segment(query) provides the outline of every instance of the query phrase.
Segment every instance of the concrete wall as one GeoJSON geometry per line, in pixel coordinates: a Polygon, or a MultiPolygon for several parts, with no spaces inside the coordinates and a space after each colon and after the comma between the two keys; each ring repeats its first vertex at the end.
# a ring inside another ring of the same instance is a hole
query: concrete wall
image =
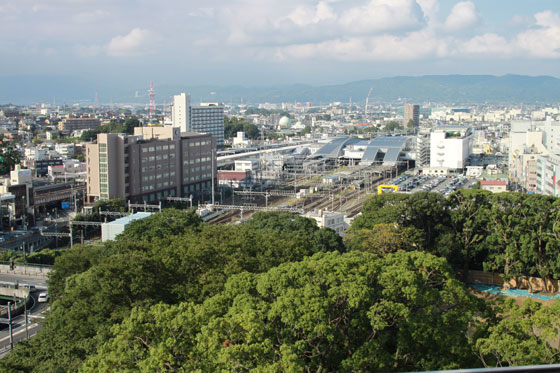
{"type": "Polygon", "coordinates": [[[49,273],[50,273],[51,269],[50,267],[40,267],[19,265],[17,264],[15,265],[14,270],[11,270],[9,265],[0,264],[0,274],[6,274],[19,275],[32,276],[40,278],[47,278],[49,273]]]}

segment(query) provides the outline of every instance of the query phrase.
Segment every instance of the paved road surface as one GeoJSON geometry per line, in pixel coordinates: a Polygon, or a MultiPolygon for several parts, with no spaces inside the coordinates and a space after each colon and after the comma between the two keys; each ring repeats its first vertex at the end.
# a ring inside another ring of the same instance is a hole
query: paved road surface
{"type": "MultiPolygon", "coordinates": [[[[41,329],[41,322],[49,308],[49,303],[37,303],[37,298],[40,293],[47,290],[46,281],[32,277],[13,275],[8,275],[0,274],[0,282],[13,282],[18,281],[22,284],[32,284],[36,286],[37,291],[31,294],[33,302],[29,309],[27,332],[25,326],[25,317],[23,314],[13,318],[13,324],[12,332],[14,344],[18,341],[25,339],[27,336],[31,337],[41,329]]],[[[10,350],[10,338],[8,325],[0,324],[0,358],[6,357],[10,350]]]]}
{"type": "Polygon", "coordinates": [[[15,283],[16,281],[22,284],[32,284],[36,286],[39,291],[47,289],[46,279],[39,278],[31,276],[20,275],[10,274],[0,274],[0,282],[6,282],[15,283]]]}

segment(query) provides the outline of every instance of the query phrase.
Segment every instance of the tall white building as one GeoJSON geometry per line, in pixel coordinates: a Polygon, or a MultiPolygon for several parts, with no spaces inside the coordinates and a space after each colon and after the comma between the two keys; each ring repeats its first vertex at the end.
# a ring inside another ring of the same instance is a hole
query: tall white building
{"type": "Polygon", "coordinates": [[[190,127],[190,113],[191,99],[189,94],[182,93],[174,96],[172,111],[172,117],[173,127],[179,127],[181,132],[191,132],[190,127]]]}
{"type": "Polygon", "coordinates": [[[430,135],[430,167],[442,169],[461,169],[465,168],[467,159],[472,151],[472,145],[473,133],[471,127],[451,126],[443,126],[433,129],[430,135]]]}
{"type": "Polygon", "coordinates": [[[181,133],[186,132],[198,132],[212,135],[216,140],[216,145],[221,148],[224,144],[224,106],[218,103],[202,103],[197,106],[191,105],[191,100],[190,95],[184,93],[174,96],[172,112],[172,119],[173,127],[179,127],[181,133]]]}

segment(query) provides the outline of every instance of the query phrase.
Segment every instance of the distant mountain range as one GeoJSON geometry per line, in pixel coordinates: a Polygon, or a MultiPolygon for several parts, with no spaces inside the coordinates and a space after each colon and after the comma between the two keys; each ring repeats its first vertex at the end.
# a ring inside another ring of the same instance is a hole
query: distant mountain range
{"type": "MultiPolygon", "coordinates": [[[[311,102],[315,104],[337,101],[348,102],[351,98],[354,103],[363,104],[370,88],[373,87],[369,103],[392,102],[400,101],[417,103],[434,102],[451,104],[508,103],[560,103],[560,79],[548,76],[536,76],[506,75],[502,76],[480,75],[430,75],[432,76],[409,77],[405,76],[357,81],[344,84],[323,86],[295,85],[251,87],[247,86],[221,86],[155,85],[157,104],[170,103],[173,95],[185,91],[191,93],[193,103],[201,101],[217,101],[237,104],[241,102],[248,103],[311,102]]],[[[68,104],[77,103],[92,104],[97,90],[100,103],[126,103],[147,104],[148,99],[146,87],[126,88],[122,87],[100,86],[99,82],[89,81],[85,79],[68,77],[0,77],[0,103],[26,104],[43,102],[47,103],[68,104]]]]}

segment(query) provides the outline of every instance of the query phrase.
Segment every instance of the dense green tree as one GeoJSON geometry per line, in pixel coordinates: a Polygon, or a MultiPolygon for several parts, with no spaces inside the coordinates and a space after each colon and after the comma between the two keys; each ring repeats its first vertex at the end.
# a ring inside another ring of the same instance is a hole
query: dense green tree
{"type": "Polygon", "coordinates": [[[8,142],[3,139],[3,136],[0,136],[0,175],[6,175],[10,173],[10,171],[14,169],[15,165],[19,165],[23,157],[22,153],[19,150],[15,148],[11,142],[8,142]]]}
{"type": "Polygon", "coordinates": [[[448,209],[447,202],[444,197],[436,193],[420,192],[412,194],[393,193],[378,195],[373,197],[367,202],[364,205],[361,216],[356,218],[353,223],[351,228],[350,233],[364,228],[371,229],[377,224],[396,224],[400,227],[417,229],[422,233],[423,238],[417,242],[417,245],[425,245],[424,249],[428,248],[434,252],[435,243],[440,233],[445,230],[449,223],[448,209]]]}
{"type": "Polygon", "coordinates": [[[501,319],[497,325],[489,327],[489,333],[487,337],[478,339],[476,343],[476,349],[485,367],[504,366],[555,364],[560,363],[560,346],[558,342],[560,338],[560,300],[549,306],[545,306],[530,299],[525,300],[521,307],[517,306],[514,301],[510,299],[503,304],[497,311],[501,319]]]}
{"type": "Polygon", "coordinates": [[[521,251],[522,260],[526,263],[525,268],[525,274],[530,275],[535,275],[545,280],[545,290],[548,290],[548,282],[554,279],[560,278],[560,264],[558,258],[560,251],[560,241],[551,234],[560,209],[560,205],[554,197],[538,195],[527,195],[524,200],[521,218],[522,231],[521,236],[521,251]]]}
{"type": "Polygon", "coordinates": [[[97,244],[93,245],[76,245],[72,248],[64,251],[63,255],[55,257],[54,265],[49,275],[48,283],[50,297],[55,299],[63,294],[66,284],[66,279],[73,275],[84,272],[94,265],[98,263],[102,257],[106,256],[110,250],[106,245],[97,244]]]}
{"type": "Polygon", "coordinates": [[[488,222],[490,218],[490,200],[491,192],[479,190],[460,190],[449,196],[450,212],[449,227],[451,228],[448,233],[439,238],[438,246],[439,252],[458,268],[462,268],[463,273],[465,280],[473,261],[477,262],[476,265],[478,269],[482,269],[482,262],[475,259],[481,255],[483,259],[487,254],[485,248],[484,241],[488,233],[488,222]]]}
{"type": "Polygon", "coordinates": [[[526,266],[523,258],[522,239],[524,228],[522,224],[521,210],[526,208],[524,205],[525,196],[518,193],[502,193],[493,195],[490,216],[491,227],[486,242],[489,254],[483,266],[487,270],[503,272],[505,280],[516,279],[523,275],[526,271],[526,266]]]}
{"type": "Polygon", "coordinates": [[[246,120],[235,117],[230,118],[226,116],[224,122],[224,138],[231,138],[236,136],[238,132],[245,132],[246,137],[250,139],[259,139],[260,133],[258,127],[253,124],[246,121],[246,120]]]}
{"type": "Polygon", "coordinates": [[[125,231],[118,238],[121,240],[151,240],[174,236],[183,234],[186,229],[199,227],[202,222],[199,216],[192,211],[185,211],[170,208],[172,209],[164,209],[160,212],[154,214],[147,218],[136,220],[130,223],[125,231]]]}
{"type": "Polygon", "coordinates": [[[104,133],[120,133],[133,134],[134,130],[134,127],[140,127],[141,125],[140,121],[135,118],[129,118],[122,122],[114,121],[107,124],[102,125],[95,129],[87,130],[83,132],[80,138],[83,141],[89,141],[96,140],[97,134],[104,133]]]}
{"type": "Polygon", "coordinates": [[[258,212],[253,214],[251,219],[244,224],[249,229],[264,230],[273,230],[277,235],[282,236],[286,234],[286,232],[290,232],[290,239],[299,240],[303,246],[306,241],[314,246],[314,252],[323,251],[334,251],[332,250],[344,251],[344,245],[340,236],[331,229],[325,228],[319,228],[314,220],[293,214],[283,213],[258,212]]]}
{"type": "Polygon", "coordinates": [[[384,127],[386,131],[391,131],[389,132],[400,130],[404,130],[404,127],[399,122],[395,121],[391,121],[384,125],[386,126],[384,127]]]}
{"type": "Polygon", "coordinates": [[[395,223],[379,223],[370,228],[355,229],[345,235],[345,239],[346,247],[350,250],[367,251],[376,254],[383,255],[394,252],[401,251],[410,251],[419,249],[424,246],[422,234],[418,229],[411,227],[402,227],[395,223]]]}
{"type": "Polygon", "coordinates": [[[144,224],[130,224],[130,230],[114,241],[95,246],[76,246],[57,258],[49,280],[49,288],[52,295],[52,308],[41,332],[27,345],[9,356],[8,361],[0,362],[0,367],[17,366],[30,371],[75,371],[83,360],[95,352],[100,344],[107,340],[111,326],[125,320],[133,307],[148,307],[157,303],[176,304],[180,302],[200,302],[224,290],[224,285],[230,276],[243,272],[260,273],[286,262],[297,261],[317,252],[342,248],[339,236],[331,230],[319,229],[314,222],[304,218],[282,215],[278,220],[268,214],[263,215],[259,226],[256,219],[253,223],[228,226],[200,224],[199,218],[187,212],[171,210],[155,214],[144,224]],[[294,235],[286,234],[283,225],[294,224],[294,235]],[[36,359],[28,356],[29,351],[35,351],[36,359]]]}
{"type": "Polygon", "coordinates": [[[136,308],[124,322],[113,329],[114,338],[103,345],[96,355],[84,364],[83,372],[123,370],[134,371],[178,370],[183,371],[384,371],[440,369],[476,365],[466,333],[476,327],[475,317],[482,306],[453,276],[445,261],[428,254],[415,252],[393,254],[381,259],[368,253],[318,254],[301,262],[281,265],[262,275],[240,274],[229,279],[223,291],[199,305],[184,303],[174,306],[159,305],[149,308],[136,308]]]}

